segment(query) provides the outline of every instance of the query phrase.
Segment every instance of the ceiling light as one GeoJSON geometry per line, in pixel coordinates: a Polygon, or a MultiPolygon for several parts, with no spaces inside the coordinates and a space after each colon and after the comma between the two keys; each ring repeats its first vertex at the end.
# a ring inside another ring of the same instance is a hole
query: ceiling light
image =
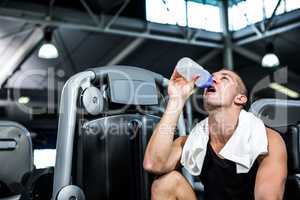
{"type": "Polygon", "coordinates": [[[275,55],[277,54],[271,53],[269,53],[265,55],[262,60],[262,63],[261,63],[263,67],[275,67],[279,66],[280,62],[279,63],[279,58],[275,55]]]}
{"type": "Polygon", "coordinates": [[[288,97],[295,98],[299,98],[299,93],[288,88],[284,86],[277,83],[272,83],[268,86],[271,88],[279,92],[288,96],[288,97]]]}
{"type": "Polygon", "coordinates": [[[56,47],[52,42],[53,28],[50,27],[46,27],[44,30],[44,43],[40,48],[38,52],[38,57],[46,59],[51,59],[58,58],[59,54],[58,55],[58,51],[56,47]]]}
{"type": "Polygon", "coordinates": [[[21,104],[26,104],[30,102],[30,98],[26,96],[21,96],[20,98],[19,96],[18,102],[21,104]]]}
{"type": "Polygon", "coordinates": [[[56,47],[51,43],[44,43],[40,48],[38,54],[38,56],[39,58],[50,59],[58,58],[58,51],[56,47]]]}
{"type": "Polygon", "coordinates": [[[262,59],[261,65],[264,67],[272,68],[273,67],[278,67],[280,64],[279,58],[277,56],[274,52],[275,52],[274,47],[272,43],[268,43],[266,46],[266,53],[262,59]]]}

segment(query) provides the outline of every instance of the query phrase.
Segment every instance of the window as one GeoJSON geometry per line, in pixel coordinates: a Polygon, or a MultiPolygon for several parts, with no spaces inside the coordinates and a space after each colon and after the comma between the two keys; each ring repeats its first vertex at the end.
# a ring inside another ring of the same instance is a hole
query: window
{"type": "MultiPolygon", "coordinates": [[[[202,29],[215,32],[221,32],[221,28],[220,9],[217,5],[217,0],[214,5],[204,4],[200,0],[196,1],[188,0],[189,1],[181,0],[146,0],[146,17],[148,21],[159,23],[186,26],[187,21],[189,27],[202,29]]],[[[270,18],[279,0],[246,0],[244,1],[235,1],[231,2],[228,12],[229,18],[229,28],[234,31],[241,29],[249,25],[262,21],[267,18],[270,18]],[[235,4],[234,2],[239,2],[235,4]]],[[[275,14],[278,15],[300,8],[300,0],[282,0],[275,14]]]]}
{"type": "Polygon", "coordinates": [[[245,15],[247,14],[244,12],[245,8],[244,7],[246,6],[245,3],[241,3],[243,4],[233,6],[229,8],[228,12],[229,20],[229,29],[232,30],[237,30],[246,27],[248,23],[247,17],[245,15]]]}
{"type": "MultiPolygon", "coordinates": [[[[271,17],[276,6],[278,2],[278,0],[246,0],[244,1],[239,3],[229,8],[229,24],[230,30],[234,30],[232,31],[238,30],[247,26],[264,20],[271,17]]],[[[282,0],[275,14],[278,15],[294,10],[300,8],[300,1],[298,0],[282,0]]]]}
{"type": "Polygon", "coordinates": [[[146,16],[147,20],[153,22],[166,24],[170,24],[182,26],[186,26],[188,20],[188,26],[194,28],[204,29],[210,31],[219,32],[221,31],[220,24],[220,12],[219,7],[190,1],[180,0],[146,0],[146,16]],[[186,16],[186,9],[188,14],[186,16]]]}
{"type": "Polygon", "coordinates": [[[42,168],[50,167],[55,166],[56,154],[56,150],[54,149],[35,149],[34,152],[34,164],[37,169],[42,168]]]}
{"type": "Polygon", "coordinates": [[[237,30],[245,27],[250,24],[253,24],[257,22],[262,21],[264,15],[263,6],[263,1],[261,0],[250,0],[252,1],[247,0],[240,3],[229,8],[228,12],[229,18],[229,26],[230,30],[237,30]]]}
{"type": "MultiPolygon", "coordinates": [[[[275,9],[278,2],[278,0],[264,0],[265,16],[266,18],[270,18],[271,17],[274,10],[275,9]]],[[[284,13],[285,9],[285,1],[283,0],[280,4],[276,12],[276,16],[277,15],[284,13]]]]}
{"type": "Polygon", "coordinates": [[[146,17],[148,21],[165,24],[171,24],[175,25],[186,26],[186,5],[185,0],[146,0],[146,17]]]}
{"type": "Polygon", "coordinates": [[[190,2],[189,0],[188,5],[188,14],[189,12],[188,19],[188,23],[189,27],[195,28],[199,28],[210,31],[217,32],[221,32],[220,14],[220,10],[219,7],[210,5],[200,4],[202,3],[190,2]]]}
{"type": "Polygon", "coordinates": [[[298,9],[300,8],[300,1],[298,0],[285,0],[286,4],[286,11],[288,12],[293,10],[298,9]]]}

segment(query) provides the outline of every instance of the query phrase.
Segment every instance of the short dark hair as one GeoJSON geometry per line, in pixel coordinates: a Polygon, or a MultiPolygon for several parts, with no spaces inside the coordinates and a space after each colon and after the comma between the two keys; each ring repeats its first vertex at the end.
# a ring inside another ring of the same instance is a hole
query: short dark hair
{"type": "Polygon", "coordinates": [[[248,91],[246,86],[239,73],[230,69],[223,68],[222,70],[226,70],[231,72],[235,74],[236,76],[235,81],[236,79],[237,85],[237,89],[239,93],[246,96],[247,98],[248,96],[248,91]]]}
{"type": "Polygon", "coordinates": [[[240,74],[237,72],[230,69],[229,69],[224,68],[220,70],[226,70],[231,72],[235,74],[236,75],[235,79],[237,83],[237,91],[238,93],[246,96],[248,100],[247,101],[242,107],[247,110],[250,108],[250,103],[248,95],[248,90],[246,86],[246,85],[242,79],[240,74]]]}
{"type": "Polygon", "coordinates": [[[238,84],[238,89],[240,94],[241,92],[241,94],[246,96],[247,98],[248,96],[248,91],[244,82],[239,75],[239,73],[238,75],[235,71],[234,73],[237,75],[237,79],[236,80],[238,84]]]}

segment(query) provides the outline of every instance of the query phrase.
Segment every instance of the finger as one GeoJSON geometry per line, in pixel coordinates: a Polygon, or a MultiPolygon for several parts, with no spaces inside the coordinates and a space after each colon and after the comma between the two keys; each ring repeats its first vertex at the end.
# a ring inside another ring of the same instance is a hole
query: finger
{"type": "Polygon", "coordinates": [[[178,73],[176,69],[175,68],[171,76],[170,80],[172,80],[176,77],[177,73],[178,73]]]}
{"type": "Polygon", "coordinates": [[[196,77],[193,77],[191,81],[188,81],[188,84],[194,87],[195,83],[197,80],[199,76],[194,76],[196,77]]]}
{"type": "Polygon", "coordinates": [[[192,80],[188,82],[188,85],[190,85],[190,87],[194,88],[196,84],[195,84],[197,80],[200,76],[196,75],[198,76],[193,76],[192,80]]]}
{"type": "Polygon", "coordinates": [[[177,80],[173,80],[177,83],[184,84],[186,83],[186,80],[183,78],[182,77],[178,77],[178,78],[175,79],[177,80]]]}
{"type": "Polygon", "coordinates": [[[198,75],[193,75],[192,80],[194,83],[195,83],[200,76],[198,75]]]}
{"type": "Polygon", "coordinates": [[[175,68],[170,79],[171,80],[173,80],[180,77],[181,79],[182,77],[178,72],[176,69],[177,68],[175,68]]]}

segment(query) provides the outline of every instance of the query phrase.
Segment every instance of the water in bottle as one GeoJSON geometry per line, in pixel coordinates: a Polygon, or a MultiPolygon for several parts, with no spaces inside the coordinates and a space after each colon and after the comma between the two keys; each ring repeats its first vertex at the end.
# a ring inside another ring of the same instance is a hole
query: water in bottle
{"type": "Polygon", "coordinates": [[[211,86],[213,82],[212,77],[212,76],[210,73],[197,63],[191,59],[187,57],[184,57],[179,60],[176,66],[176,69],[179,74],[183,76],[186,80],[191,81],[194,76],[198,76],[200,77],[196,80],[195,85],[200,88],[206,88],[211,86]]]}

